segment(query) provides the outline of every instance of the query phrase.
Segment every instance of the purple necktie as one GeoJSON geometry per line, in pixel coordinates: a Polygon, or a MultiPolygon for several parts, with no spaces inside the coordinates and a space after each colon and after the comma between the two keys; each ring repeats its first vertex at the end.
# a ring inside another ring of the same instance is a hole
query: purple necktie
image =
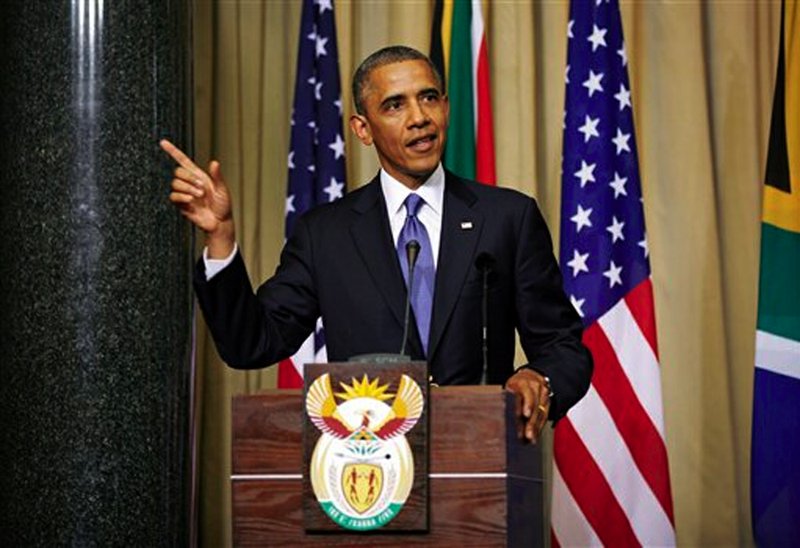
{"type": "Polygon", "coordinates": [[[411,295],[411,304],[424,351],[427,357],[435,277],[435,270],[430,240],[425,226],[417,217],[420,208],[425,201],[418,195],[413,193],[408,195],[404,203],[407,212],[407,216],[399,236],[397,244],[397,251],[405,281],[408,287],[409,269],[406,244],[414,239],[419,243],[420,248],[414,269],[413,285],[411,295]]]}

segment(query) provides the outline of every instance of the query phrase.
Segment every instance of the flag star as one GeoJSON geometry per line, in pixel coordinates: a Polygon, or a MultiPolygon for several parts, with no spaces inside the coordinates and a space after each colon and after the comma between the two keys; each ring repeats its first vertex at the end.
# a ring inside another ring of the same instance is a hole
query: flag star
{"type": "Polygon", "coordinates": [[[620,176],[616,171],[614,174],[614,179],[608,184],[614,191],[614,196],[615,200],[619,195],[627,196],[627,192],[625,186],[627,182],[627,178],[620,177],[620,176]]]}
{"type": "Polygon", "coordinates": [[[331,177],[329,185],[322,190],[328,195],[328,199],[330,203],[331,202],[338,198],[343,197],[343,193],[344,183],[337,182],[335,178],[331,177]]]}
{"type": "Polygon", "coordinates": [[[584,134],[584,143],[588,142],[592,137],[599,137],[599,132],[596,130],[600,120],[600,117],[593,119],[588,115],[586,115],[584,125],[579,128],[578,131],[584,134]]]}
{"type": "Polygon", "coordinates": [[[583,227],[591,227],[592,225],[590,218],[592,212],[592,208],[584,209],[578,203],[576,214],[569,219],[576,224],[576,232],[580,232],[583,227]]]}
{"type": "Polygon", "coordinates": [[[313,25],[311,33],[307,35],[307,39],[312,41],[316,41],[317,37],[316,25],[313,25]]]}
{"type": "Polygon", "coordinates": [[[623,42],[619,50],[615,52],[620,56],[623,68],[627,65],[627,56],[625,48],[624,42],[623,42]]]}
{"type": "Polygon", "coordinates": [[[337,133],[336,140],[332,143],[328,145],[328,149],[329,148],[334,151],[335,155],[335,160],[337,160],[341,157],[345,155],[345,142],[342,138],[340,134],[337,133]]]}
{"type": "Polygon", "coordinates": [[[319,129],[316,125],[315,121],[313,120],[308,122],[307,127],[308,127],[313,130],[314,140],[314,141],[315,146],[318,142],[318,137],[319,129]]]}
{"type": "Polygon", "coordinates": [[[317,101],[321,100],[321,89],[323,85],[323,82],[317,82],[315,86],[315,92],[314,90],[315,97],[317,101]]]}
{"type": "Polygon", "coordinates": [[[625,134],[621,132],[620,128],[617,128],[617,132],[616,136],[611,141],[616,145],[616,154],[619,155],[622,151],[631,152],[629,141],[631,137],[630,133],[625,134]]]}
{"type": "Polygon", "coordinates": [[[314,85],[317,83],[316,77],[315,76],[311,76],[311,77],[307,79],[307,83],[313,86],[314,85]]]}
{"type": "Polygon", "coordinates": [[[625,88],[623,83],[620,83],[620,91],[613,96],[619,103],[619,110],[622,111],[624,110],[625,106],[631,107],[630,95],[630,91],[625,88]]]}
{"type": "Polygon", "coordinates": [[[593,24],[593,32],[587,39],[592,45],[592,51],[595,52],[599,46],[607,47],[605,36],[607,32],[607,29],[602,29],[593,24]]]}
{"type": "Polygon", "coordinates": [[[588,182],[595,182],[594,171],[596,167],[596,163],[591,164],[587,164],[584,160],[581,160],[581,169],[573,174],[580,179],[580,185],[583,189],[588,182]]]}
{"type": "Polygon", "coordinates": [[[573,271],[573,277],[576,277],[579,272],[589,272],[586,262],[589,256],[588,252],[584,254],[579,253],[577,249],[574,249],[573,259],[566,263],[573,271]]]}
{"type": "Polygon", "coordinates": [[[307,166],[307,170],[312,173],[315,172],[316,167],[314,164],[310,164],[307,166]]]}
{"type": "Polygon", "coordinates": [[[334,106],[336,106],[338,110],[339,115],[342,115],[343,111],[343,107],[341,97],[335,101],[334,102],[334,106]]]}
{"type": "Polygon", "coordinates": [[[295,168],[294,159],[294,151],[290,151],[289,155],[288,156],[288,169],[290,169],[290,170],[295,168]]]}
{"type": "Polygon", "coordinates": [[[576,299],[575,295],[570,295],[570,301],[572,305],[582,319],[584,317],[584,313],[581,307],[585,304],[585,299],[576,299]]]}
{"type": "Polygon", "coordinates": [[[639,241],[637,245],[643,249],[645,259],[646,258],[648,258],[649,254],[649,248],[645,232],[644,238],[640,241],[639,241]]]}
{"type": "Polygon", "coordinates": [[[622,266],[616,266],[613,260],[610,263],[609,269],[602,274],[609,279],[609,289],[614,287],[614,285],[622,284],[621,276],[622,266]]]}
{"type": "Polygon", "coordinates": [[[573,29],[575,21],[573,19],[568,22],[567,35],[569,39],[574,38],[573,29]]]}
{"type": "Polygon", "coordinates": [[[588,93],[590,98],[591,98],[596,90],[602,92],[605,90],[600,83],[604,76],[604,73],[596,74],[590,69],[588,78],[582,85],[588,89],[588,93]]]}
{"type": "Polygon", "coordinates": [[[319,15],[323,14],[326,9],[332,11],[332,7],[331,0],[315,0],[315,2],[319,7],[319,15]]]}
{"type": "MultiPolygon", "coordinates": [[[[563,112],[562,119],[562,129],[565,129],[566,127],[566,123],[567,113],[566,108],[563,112]]],[[[562,172],[563,174],[563,170],[562,168],[562,172]]]]}
{"type": "Polygon", "coordinates": [[[612,216],[612,224],[605,228],[612,236],[612,243],[616,243],[618,239],[619,240],[625,240],[622,230],[626,222],[621,222],[617,220],[616,216],[612,216]]]}
{"type": "Polygon", "coordinates": [[[567,65],[565,69],[564,78],[565,78],[565,82],[566,84],[570,84],[569,73],[570,69],[570,65],[567,65]]]}
{"type": "Polygon", "coordinates": [[[292,194],[287,197],[286,200],[285,210],[287,215],[296,212],[296,209],[294,205],[295,196],[292,194]]]}
{"type": "Polygon", "coordinates": [[[316,36],[316,43],[315,47],[316,51],[316,56],[317,58],[324,55],[328,55],[325,47],[329,39],[321,36],[316,36]]]}

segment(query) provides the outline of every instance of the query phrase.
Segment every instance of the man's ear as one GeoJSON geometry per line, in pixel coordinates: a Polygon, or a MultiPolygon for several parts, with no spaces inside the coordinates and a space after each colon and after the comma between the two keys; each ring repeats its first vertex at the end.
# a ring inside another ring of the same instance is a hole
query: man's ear
{"type": "Polygon", "coordinates": [[[373,141],[369,124],[365,116],[358,114],[352,114],[349,121],[351,129],[356,136],[364,145],[368,146],[372,145],[373,141]]]}

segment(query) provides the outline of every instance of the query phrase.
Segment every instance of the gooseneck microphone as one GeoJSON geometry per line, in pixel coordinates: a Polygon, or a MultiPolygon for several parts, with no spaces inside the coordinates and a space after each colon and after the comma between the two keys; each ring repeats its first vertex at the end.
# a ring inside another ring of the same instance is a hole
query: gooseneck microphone
{"type": "Polygon", "coordinates": [[[478,270],[482,272],[483,278],[481,315],[482,335],[482,348],[483,368],[481,384],[487,384],[488,358],[488,292],[489,276],[495,265],[495,259],[489,252],[482,252],[476,258],[475,265],[478,270]]]}
{"type": "Polygon", "coordinates": [[[408,275],[408,289],[405,303],[404,324],[404,328],[401,348],[399,353],[404,356],[409,333],[410,319],[411,297],[413,288],[414,270],[417,259],[420,249],[420,243],[416,240],[410,240],[405,246],[409,272],[408,275]]]}

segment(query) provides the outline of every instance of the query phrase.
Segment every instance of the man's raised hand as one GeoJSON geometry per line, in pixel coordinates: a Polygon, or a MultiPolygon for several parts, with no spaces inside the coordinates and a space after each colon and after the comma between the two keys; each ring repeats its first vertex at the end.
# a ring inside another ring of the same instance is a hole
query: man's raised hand
{"type": "Polygon", "coordinates": [[[235,234],[230,193],[221,173],[219,161],[210,161],[207,172],[198,167],[188,156],[169,141],[165,139],[160,141],[160,147],[178,163],[171,184],[170,200],[186,218],[206,233],[209,258],[225,258],[234,250],[235,234]]]}

